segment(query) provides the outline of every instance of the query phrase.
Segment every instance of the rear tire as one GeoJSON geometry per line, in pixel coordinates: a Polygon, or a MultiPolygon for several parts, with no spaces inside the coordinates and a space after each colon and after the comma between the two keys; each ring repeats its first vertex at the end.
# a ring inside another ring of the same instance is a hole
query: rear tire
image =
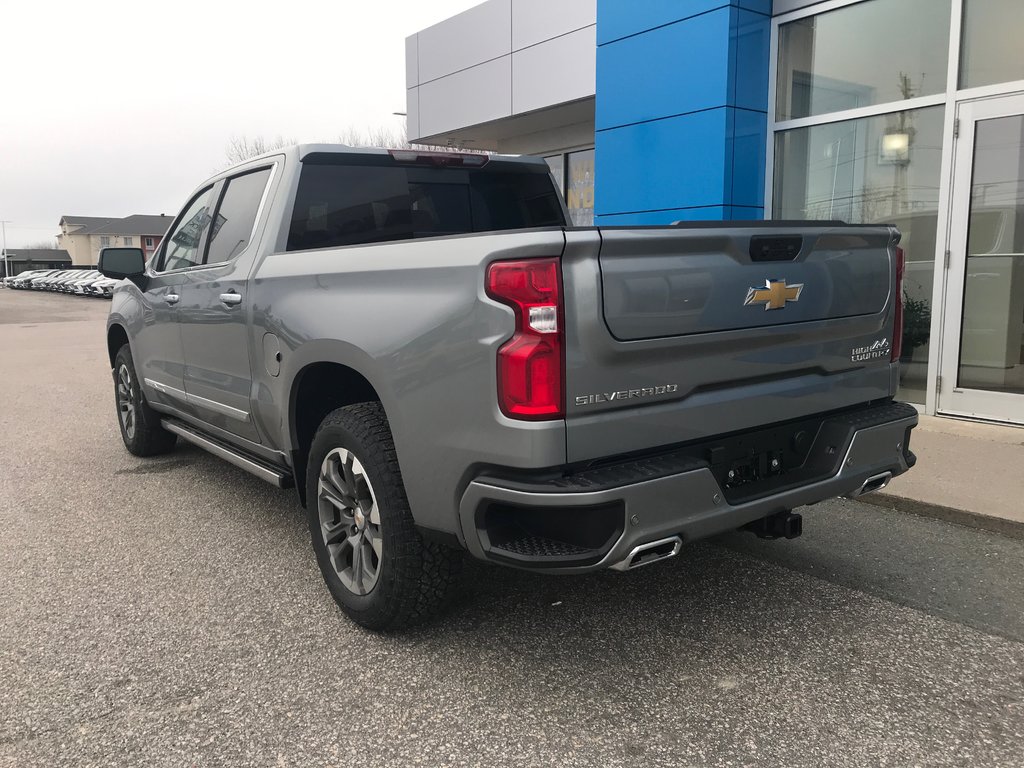
{"type": "Polygon", "coordinates": [[[153,456],[170,452],[175,446],[177,436],[162,427],[159,414],[150,407],[146,401],[136,373],[129,345],[125,344],[120,349],[115,357],[113,370],[115,402],[122,439],[127,450],[134,455],[142,457],[153,456]]]}
{"type": "Polygon", "coordinates": [[[388,422],[380,403],[365,402],[336,409],[323,420],[312,443],[306,471],[307,513],[314,551],[326,585],[341,609],[356,623],[372,631],[398,630],[433,617],[447,604],[456,589],[462,562],[462,552],[425,540],[416,529],[404,487],[388,422]]]}

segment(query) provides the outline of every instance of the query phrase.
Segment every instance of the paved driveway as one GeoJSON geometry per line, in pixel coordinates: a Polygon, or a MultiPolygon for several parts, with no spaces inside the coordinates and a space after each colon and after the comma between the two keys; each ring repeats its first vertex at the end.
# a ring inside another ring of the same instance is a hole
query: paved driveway
{"type": "Polygon", "coordinates": [[[764,542],[739,534],[689,548],[675,561],[623,575],[554,579],[470,564],[463,599],[445,619],[406,635],[376,636],[348,624],[323,588],[292,491],[279,491],[200,451],[184,446],[160,460],[136,460],[121,447],[103,341],[104,301],[0,290],[0,765],[232,765],[517,766],[1010,766],[1024,763],[1024,542],[848,502],[824,504],[805,514],[805,536],[796,542],[764,542]]]}

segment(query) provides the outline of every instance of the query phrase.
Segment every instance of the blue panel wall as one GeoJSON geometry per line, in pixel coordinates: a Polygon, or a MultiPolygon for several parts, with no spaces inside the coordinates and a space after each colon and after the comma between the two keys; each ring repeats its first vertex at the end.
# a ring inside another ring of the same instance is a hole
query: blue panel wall
{"type": "Polygon", "coordinates": [[[598,0],[596,138],[596,218],[598,224],[660,224],[676,220],[762,218],[763,212],[771,0],[598,0]]]}

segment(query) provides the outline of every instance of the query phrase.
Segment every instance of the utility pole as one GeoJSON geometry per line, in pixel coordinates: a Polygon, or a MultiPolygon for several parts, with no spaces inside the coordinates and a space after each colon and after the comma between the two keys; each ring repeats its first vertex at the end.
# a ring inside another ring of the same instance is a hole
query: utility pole
{"type": "Polygon", "coordinates": [[[9,255],[7,251],[6,232],[5,224],[10,222],[6,220],[0,220],[0,230],[2,232],[4,263],[4,277],[10,277],[9,255]]]}

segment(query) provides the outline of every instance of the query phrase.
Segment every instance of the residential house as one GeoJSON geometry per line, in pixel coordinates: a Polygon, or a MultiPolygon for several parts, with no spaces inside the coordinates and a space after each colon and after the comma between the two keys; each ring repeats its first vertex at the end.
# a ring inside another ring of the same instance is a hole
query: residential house
{"type": "Polygon", "coordinates": [[[59,222],[60,232],[57,236],[58,245],[68,253],[75,266],[88,266],[97,264],[99,249],[106,247],[138,247],[143,249],[147,260],[153,254],[173,220],[172,216],[158,215],[141,215],[137,214],[122,218],[113,218],[74,216],[63,216],[59,222]]]}

